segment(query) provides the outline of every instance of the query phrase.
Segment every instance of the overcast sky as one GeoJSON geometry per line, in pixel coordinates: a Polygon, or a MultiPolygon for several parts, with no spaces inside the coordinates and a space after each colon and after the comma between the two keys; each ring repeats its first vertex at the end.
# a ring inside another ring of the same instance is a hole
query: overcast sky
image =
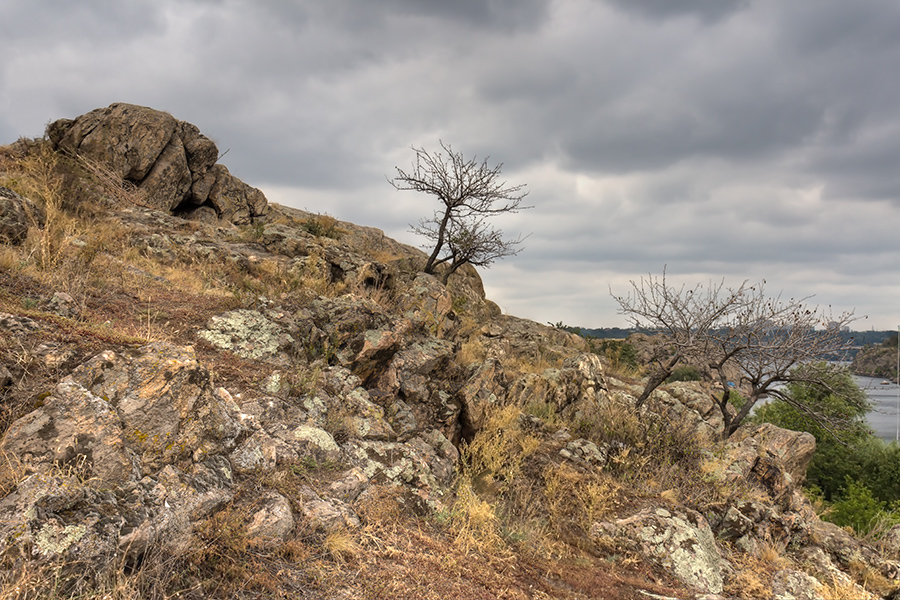
{"type": "Polygon", "coordinates": [[[897,0],[4,0],[0,5],[0,144],[42,135],[46,123],[121,101],[159,108],[192,123],[217,142],[231,173],[264,191],[271,201],[382,229],[392,237],[418,246],[408,226],[435,209],[434,198],[392,189],[385,178],[413,161],[412,145],[434,150],[442,139],[464,154],[502,164],[509,184],[526,184],[532,209],[497,222],[510,237],[531,233],[521,253],[480,271],[488,294],[505,312],[539,321],[600,328],[625,324],[608,292],[627,293],[629,281],[666,270],[674,282],[767,280],[767,290],[866,315],[854,329],[892,329],[900,325],[900,7],[897,0]]]}

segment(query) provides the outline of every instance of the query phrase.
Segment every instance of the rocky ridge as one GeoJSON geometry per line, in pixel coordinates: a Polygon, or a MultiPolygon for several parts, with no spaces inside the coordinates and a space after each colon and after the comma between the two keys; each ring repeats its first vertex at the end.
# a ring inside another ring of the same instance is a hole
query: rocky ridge
{"type": "MultiPolygon", "coordinates": [[[[160,554],[195,557],[231,527],[241,532],[242,548],[283,561],[281,552],[328,548],[326,563],[342,575],[313,582],[302,561],[278,562],[279,579],[266,585],[244,570],[245,583],[231,587],[187,559],[178,597],[276,597],[276,591],[301,597],[451,594],[476,597],[500,593],[470,565],[455,575],[435,571],[421,587],[393,588],[408,575],[392,561],[401,543],[386,544],[391,528],[407,526],[406,538],[431,527],[450,542],[440,552],[480,553],[510,597],[667,597],[726,598],[737,594],[786,598],[871,597],[888,592],[900,579],[897,543],[867,544],[819,518],[799,487],[816,443],[811,436],[767,426],[746,426],[725,443],[719,442],[723,423],[702,383],[676,383],[658,390],[637,414],[638,383],[615,373],[576,335],[508,315],[487,299],[476,270],[463,268],[445,285],[418,270],[425,256],[375,230],[268,203],[212,164],[219,151],[192,126],[153,110],[117,104],[48,126],[48,141],[72,190],[98,186],[89,173],[65,165],[73,153],[87,157],[144,190],[145,205],[98,203],[87,224],[57,247],[55,269],[81,269],[65,284],[4,262],[0,300],[1,391],[10,411],[0,445],[6,464],[0,502],[0,554],[7,583],[32,569],[54,569],[63,593],[82,594],[145,568],[160,554]],[[466,588],[441,588],[452,578],[467,580],[466,588]],[[477,522],[478,506],[495,516],[477,522]],[[541,555],[542,543],[558,549],[541,555]]],[[[12,252],[51,231],[54,216],[38,199],[3,187],[1,242],[12,252]]],[[[16,165],[47,146],[38,143],[9,150],[0,169],[0,184],[13,186],[16,165]]]]}

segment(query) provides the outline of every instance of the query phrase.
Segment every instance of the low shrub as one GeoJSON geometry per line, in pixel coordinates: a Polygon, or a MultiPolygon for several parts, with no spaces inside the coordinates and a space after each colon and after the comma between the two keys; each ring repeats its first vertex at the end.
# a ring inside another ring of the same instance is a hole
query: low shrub
{"type": "Polygon", "coordinates": [[[686,381],[701,381],[703,376],[698,368],[692,365],[679,365],[674,368],[670,376],[666,380],[667,383],[686,381]]]}

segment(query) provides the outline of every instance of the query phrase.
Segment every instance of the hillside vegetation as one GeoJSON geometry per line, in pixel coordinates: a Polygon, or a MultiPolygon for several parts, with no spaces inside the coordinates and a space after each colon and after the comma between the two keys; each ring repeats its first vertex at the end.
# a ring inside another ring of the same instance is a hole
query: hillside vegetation
{"type": "Polygon", "coordinates": [[[766,425],[745,425],[725,443],[708,382],[680,381],[663,385],[639,410],[634,407],[643,375],[639,362],[611,343],[595,351],[578,335],[504,314],[486,297],[477,271],[463,266],[444,283],[422,271],[426,255],[366,227],[258,200],[246,211],[219,198],[149,207],[144,180],[125,177],[101,161],[47,139],[20,141],[0,149],[0,454],[0,597],[7,598],[662,598],[877,598],[899,585],[898,535],[892,531],[863,540],[820,518],[799,487],[815,447],[814,437],[766,425]]]}

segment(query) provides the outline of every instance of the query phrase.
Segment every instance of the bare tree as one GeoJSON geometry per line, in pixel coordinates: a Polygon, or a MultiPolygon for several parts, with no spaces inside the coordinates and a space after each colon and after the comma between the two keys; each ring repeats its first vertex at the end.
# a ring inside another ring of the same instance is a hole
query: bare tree
{"type": "MultiPolygon", "coordinates": [[[[767,396],[777,397],[791,404],[812,418],[829,432],[833,424],[816,407],[802,404],[785,392],[785,385],[791,383],[811,384],[827,389],[840,397],[844,395],[841,390],[830,388],[834,378],[833,368],[818,362],[830,357],[842,355],[852,344],[852,340],[842,335],[840,330],[856,319],[852,312],[846,312],[834,318],[827,310],[806,304],[804,300],[796,301],[764,300],[760,294],[760,309],[755,318],[746,324],[744,333],[734,345],[735,351],[731,360],[740,372],[739,387],[749,394],[732,418],[727,418],[728,387],[718,403],[726,425],[723,435],[726,439],[738,428],[759,400],[767,396]]],[[[724,373],[720,368],[720,381],[724,373]]]]}
{"type": "Polygon", "coordinates": [[[684,287],[676,288],[668,286],[665,270],[660,278],[651,275],[636,282],[631,280],[632,291],[626,296],[613,296],[620,306],[619,313],[625,315],[636,329],[645,329],[660,333],[666,342],[658,346],[653,357],[654,368],[637,403],[639,408],[654,390],[670,376],[676,366],[709,345],[708,338],[710,331],[741,305],[745,296],[746,285],[742,284],[736,289],[726,289],[723,282],[705,287],[698,285],[692,288],[684,287]]]}
{"type": "MultiPolygon", "coordinates": [[[[744,283],[736,289],[728,289],[722,284],[687,289],[668,287],[664,276],[642,280],[639,285],[632,282],[632,295],[617,299],[621,310],[636,326],[647,327],[662,334],[669,353],[665,360],[659,360],[638,402],[639,406],[665,380],[679,362],[687,361],[708,366],[717,376],[722,387],[722,394],[715,399],[724,420],[723,438],[727,438],[736,431],[758,401],[768,395],[785,400],[827,428],[841,424],[831,422],[817,407],[799,402],[784,391],[784,385],[791,383],[815,384],[827,389],[835,379],[830,367],[811,367],[814,363],[846,350],[851,343],[840,331],[856,319],[851,311],[835,317],[828,311],[807,304],[809,298],[782,300],[780,296],[766,297],[764,281],[751,287],[744,283]]],[[[836,395],[842,395],[841,389],[834,389],[836,395]]]]}
{"type": "Polygon", "coordinates": [[[479,163],[474,159],[466,160],[461,153],[454,152],[449,144],[440,143],[443,152],[429,152],[422,148],[412,148],[416,156],[411,170],[406,171],[396,166],[397,176],[389,181],[395,189],[419,191],[436,196],[442,205],[431,217],[420,219],[418,226],[411,226],[412,231],[429,239],[432,249],[423,271],[433,274],[439,265],[446,265],[442,279],[446,283],[450,275],[466,263],[478,266],[487,266],[496,259],[517,254],[523,237],[505,241],[501,231],[488,225],[486,221],[488,217],[504,213],[513,213],[532,207],[521,204],[528,192],[523,192],[524,185],[511,186],[499,179],[502,163],[491,168],[486,159],[479,163]]]}

